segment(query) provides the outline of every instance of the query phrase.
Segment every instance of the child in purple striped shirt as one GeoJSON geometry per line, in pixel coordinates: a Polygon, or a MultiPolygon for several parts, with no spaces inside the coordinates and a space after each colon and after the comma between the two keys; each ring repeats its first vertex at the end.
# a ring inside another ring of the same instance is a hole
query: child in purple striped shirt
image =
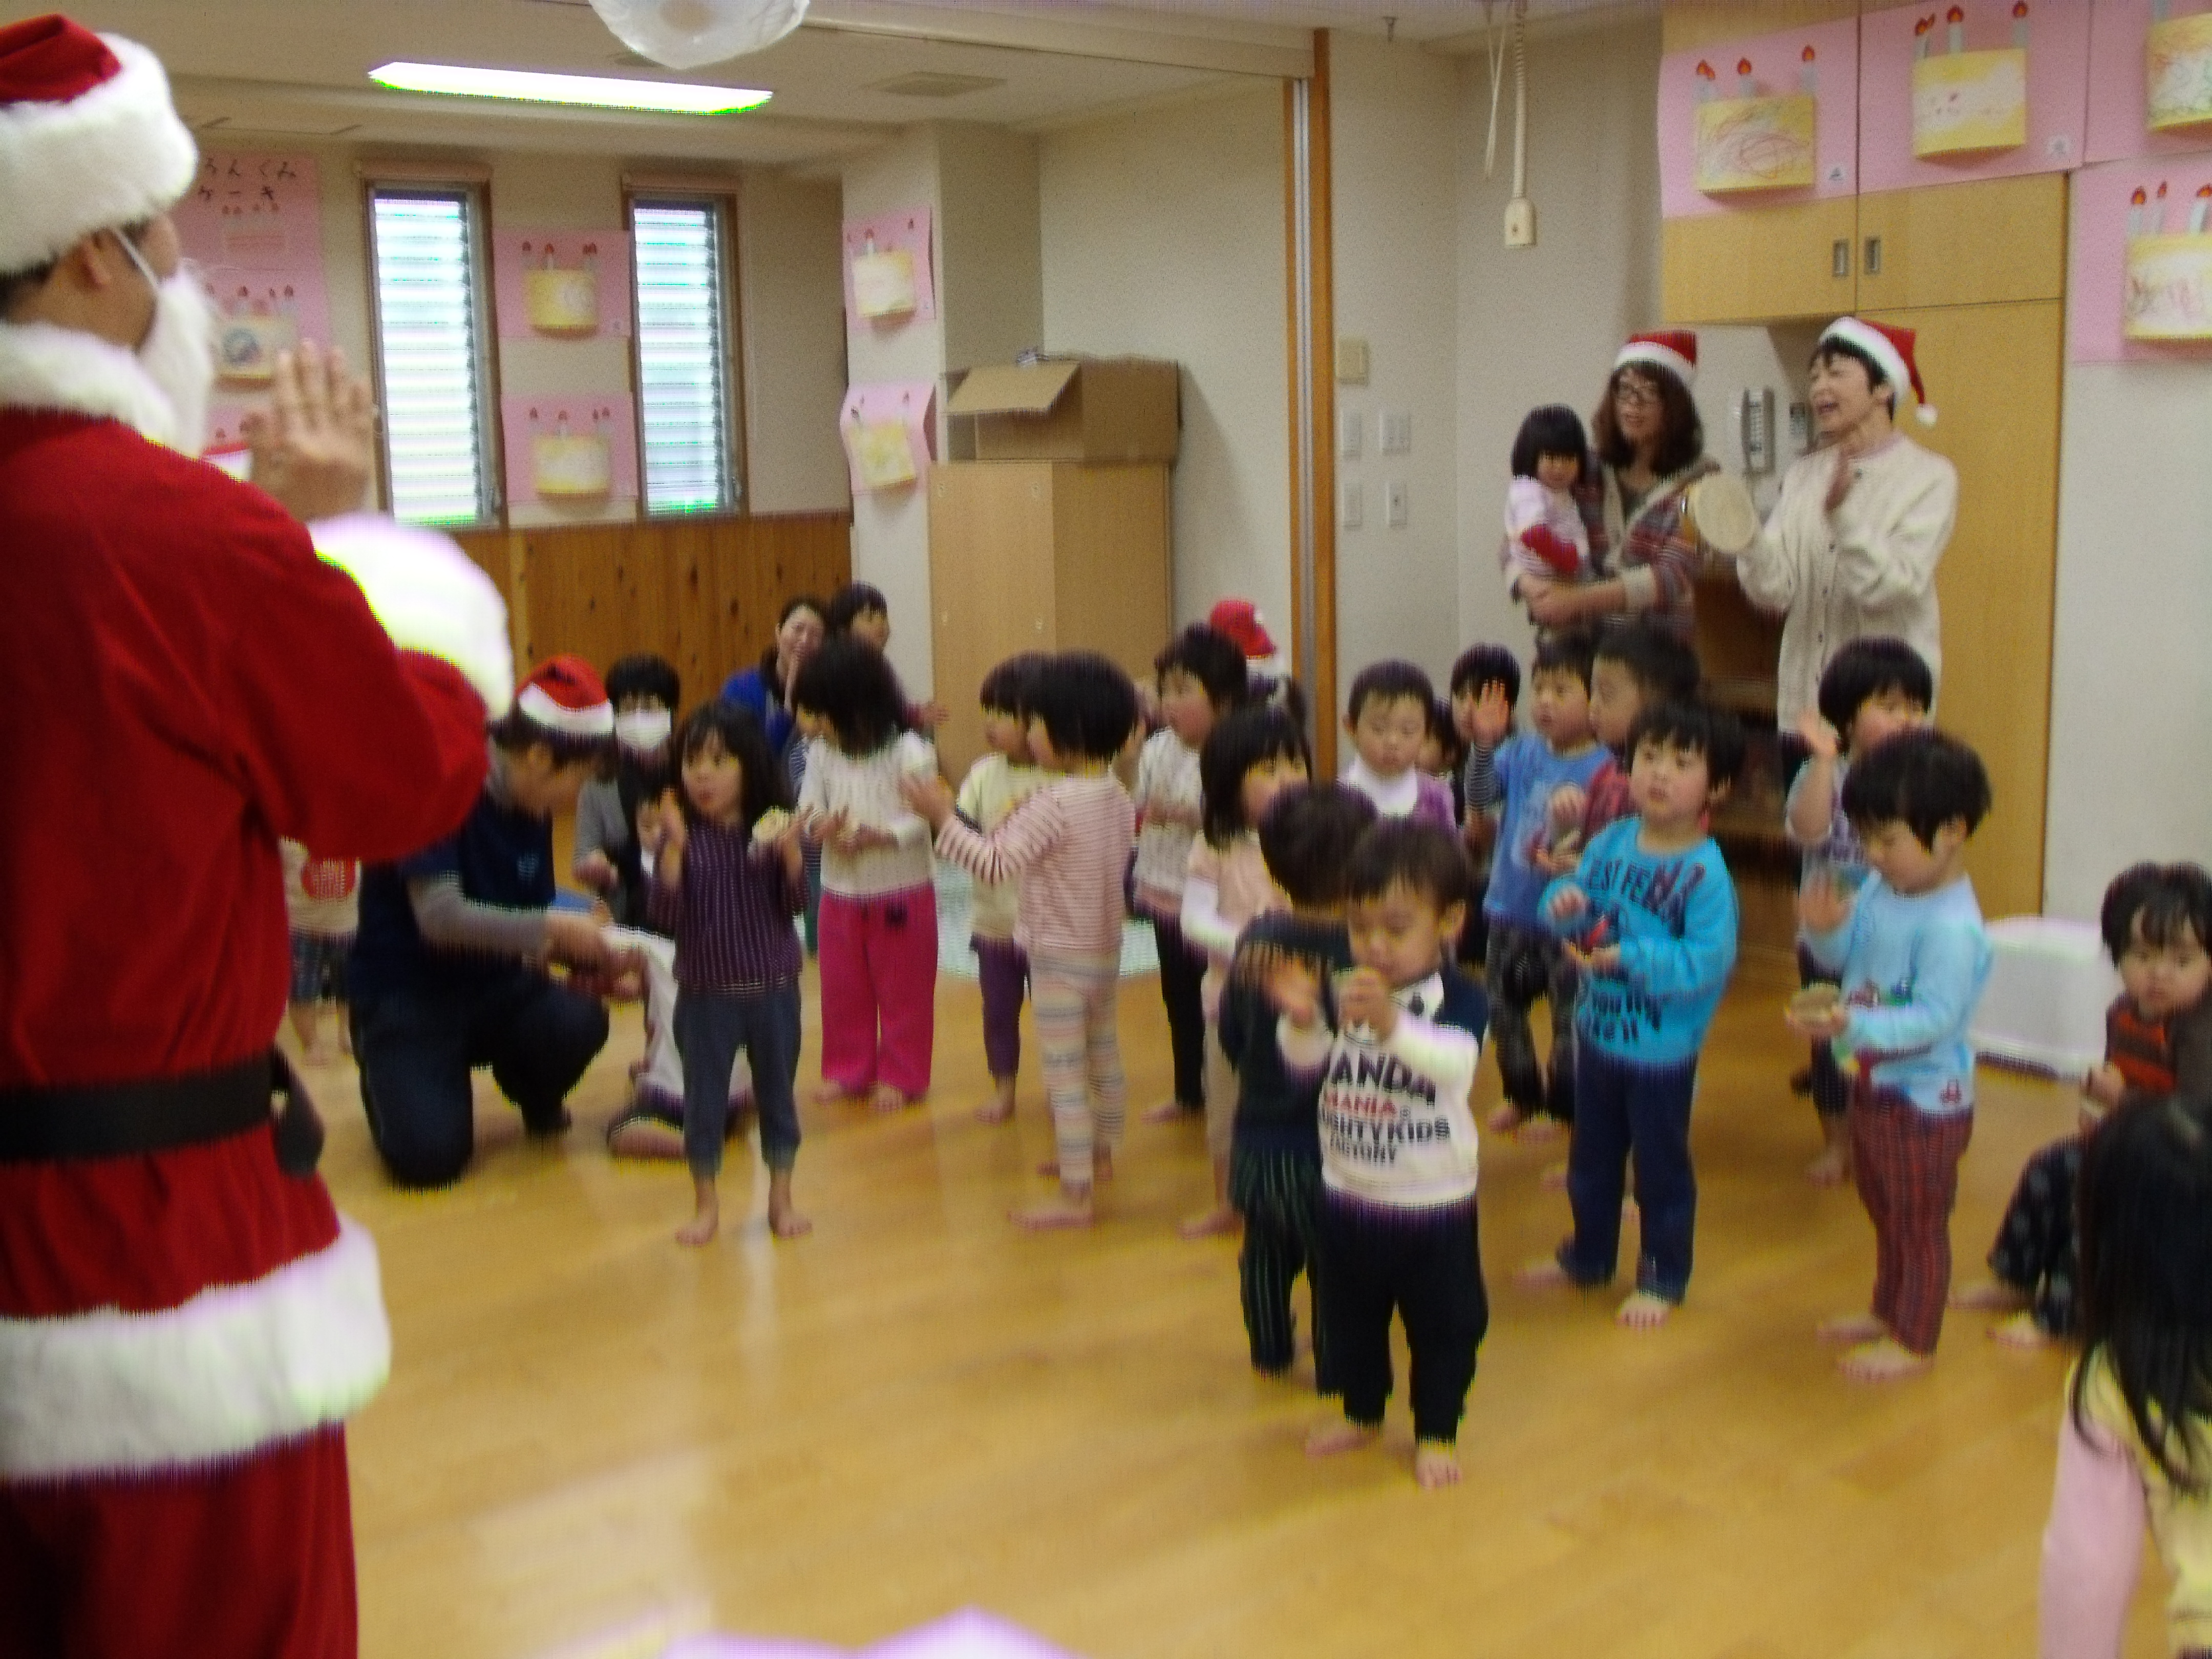
{"type": "Polygon", "coordinates": [[[793,1203],[791,1179],[800,1135],[793,1095],[800,1042],[800,948],[793,923],[805,902],[802,848],[784,776],[753,716],[732,703],[712,702],[692,711],[677,736],[681,792],[664,798],[652,843],[655,859],[647,901],[652,920],[674,934],[678,992],[674,1024],[684,1076],[684,1142],[695,1187],[696,1214],[677,1234],[679,1243],[697,1247],[714,1239],[720,1219],[717,1184],[729,1109],[728,1085],[736,1054],[744,1050],[752,1072],[763,1159],[769,1171],[769,1225],[774,1237],[797,1237],[812,1228],[793,1203]]]}

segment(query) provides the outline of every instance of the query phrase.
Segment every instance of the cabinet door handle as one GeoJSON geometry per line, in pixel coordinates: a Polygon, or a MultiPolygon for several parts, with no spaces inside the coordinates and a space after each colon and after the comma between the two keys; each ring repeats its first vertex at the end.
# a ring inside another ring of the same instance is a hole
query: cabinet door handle
{"type": "Polygon", "coordinates": [[[1863,273],[1869,276],[1878,276],[1881,273],[1882,254],[1882,240],[1879,235],[1866,238],[1862,267],[1863,273]]]}
{"type": "Polygon", "coordinates": [[[1832,276],[1838,279],[1848,278],[1851,274],[1851,246],[1850,240],[1846,238],[1834,240],[1832,250],[1832,276]]]}

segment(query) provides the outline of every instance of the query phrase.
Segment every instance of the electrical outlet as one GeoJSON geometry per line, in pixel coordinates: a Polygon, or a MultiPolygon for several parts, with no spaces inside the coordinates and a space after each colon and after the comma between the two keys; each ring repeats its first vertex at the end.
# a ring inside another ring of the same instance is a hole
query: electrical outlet
{"type": "Polygon", "coordinates": [[[1384,410],[1378,416],[1377,450],[1385,454],[1403,454],[1410,452],[1412,446],[1411,416],[1409,411],[1384,410]]]}
{"type": "Polygon", "coordinates": [[[1364,491],[1362,484],[1357,479],[1340,482],[1339,488],[1340,526],[1346,530],[1358,530],[1364,526],[1364,491]]]}
{"type": "Polygon", "coordinates": [[[1361,457],[1363,444],[1363,417],[1358,411],[1346,410],[1339,413],[1339,457],[1345,460],[1357,460],[1361,457]]]}
{"type": "Polygon", "coordinates": [[[1408,521],[1408,495],[1407,483],[1399,480],[1389,480],[1384,483],[1384,507],[1386,525],[1392,528],[1405,528],[1408,521]]]}
{"type": "Polygon", "coordinates": [[[1517,198],[1509,202],[1505,212],[1504,226],[1504,245],[1510,249],[1533,246],[1536,240],[1535,216],[1533,202],[1527,198],[1517,198]]]}

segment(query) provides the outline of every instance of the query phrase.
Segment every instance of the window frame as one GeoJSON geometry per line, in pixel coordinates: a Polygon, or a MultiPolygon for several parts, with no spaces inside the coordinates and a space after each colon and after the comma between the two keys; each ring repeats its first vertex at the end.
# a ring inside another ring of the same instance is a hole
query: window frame
{"type": "Polygon", "coordinates": [[[380,499],[386,511],[398,517],[392,483],[391,409],[386,360],[382,285],[377,241],[376,208],[380,198],[454,201],[461,204],[466,226],[472,323],[471,344],[477,397],[476,429],[479,479],[478,513],[472,520],[438,521],[428,526],[453,534],[507,528],[508,512],[497,342],[498,322],[492,281],[489,227],[491,210],[489,186],[479,179],[437,177],[405,173],[386,175],[363,170],[362,207],[374,383],[380,413],[376,455],[380,499]]]}
{"type": "Polygon", "coordinates": [[[630,239],[631,376],[638,471],[637,514],[641,521],[663,525],[750,516],[751,508],[745,428],[746,387],[742,347],[741,303],[737,237],[738,218],[734,189],[708,185],[633,184],[624,185],[624,224],[630,239]],[[720,309],[721,396],[724,428],[723,457],[727,471],[728,498],[716,507],[653,510],[648,501],[647,478],[646,392],[642,356],[642,326],[635,210],[641,206],[700,210],[714,216],[718,252],[716,295],[720,309]]]}

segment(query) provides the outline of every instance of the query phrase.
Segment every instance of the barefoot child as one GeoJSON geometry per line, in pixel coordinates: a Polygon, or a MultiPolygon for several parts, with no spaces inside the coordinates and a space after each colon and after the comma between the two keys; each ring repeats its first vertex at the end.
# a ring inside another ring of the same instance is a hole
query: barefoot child
{"type": "Polygon", "coordinates": [[[1501,690],[1486,692],[1475,710],[1474,751],[1490,755],[1501,811],[1499,835],[1485,909],[1491,932],[1484,984],[1494,1008],[1494,1043],[1506,1101],[1490,1119],[1493,1131],[1508,1133],[1546,1117],[1563,1124],[1573,1116],[1573,969],[1538,908],[1549,872],[1539,855],[1562,848],[1566,835],[1579,835],[1578,822],[1552,818],[1552,799],[1565,787],[1586,787],[1607,757],[1592,735],[1589,714],[1594,647],[1587,635],[1569,633],[1547,636],[1538,646],[1531,672],[1534,732],[1505,739],[1510,710],[1501,690]],[[1548,1080],[1537,1055],[1528,1016],[1536,1000],[1550,997],[1553,1028],[1548,1080]]]}
{"type": "Polygon", "coordinates": [[[1322,1191],[1318,1117],[1321,1073],[1290,1071],[1277,1041],[1277,1016],[1267,988],[1275,969],[1293,963],[1315,985],[1329,986],[1354,966],[1343,911],[1346,870],[1358,838],[1376,819],[1371,803],[1346,785],[1321,785],[1285,788],[1261,818],[1259,836],[1269,873],[1288,895],[1291,908],[1259,917],[1246,930],[1223,994],[1220,1038],[1238,1084],[1228,1194],[1245,1228],[1239,1263],[1242,1305],[1254,1369],[1273,1376],[1286,1373],[1295,1357],[1294,1281],[1302,1271],[1308,1278],[1317,1385],[1325,1395],[1332,1390],[1322,1304],[1319,1238],[1322,1191]]]}
{"type": "Polygon", "coordinates": [[[1204,813],[1200,751],[1217,723],[1249,697],[1249,673],[1243,651],[1231,638],[1205,624],[1194,624],[1176,635],[1154,659],[1161,727],[1144,742],[1136,769],[1133,799],[1140,825],[1131,887],[1135,908],[1150,924],[1155,934],[1161,996],[1167,1013],[1174,1071],[1174,1097],[1147,1110],[1147,1122],[1166,1122],[1205,1111],[1205,1016],[1201,983],[1206,964],[1203,951],[1182,933],[1182,915],[1188,866],[1204,813]]]}
{"type": "Polygon", "coordinates": [[[2068,1385],[2051,1510],[2042,1549],[2039,1652],[2054,1659],[2120,1655],[2148,1526],[2173,1583],[2166,1602],[2166,1650],[2185,1659],[2212,1650],[2212,1427],[2204,1383],[2212,1369],[2212,1106],[2204,1097],[2178,1094],[2127,1107],[2087,1139],[2081,1173],[2081,1357],[2068,1385]]]}
{"type": "MultiPolygon", "coordinates": [[[[971,902],[971,946],[978,958],[986,1060],[994,1085],[992,1098],[975,1110],[980,1121],[996,1123],[1012,1119],[1020,1051],[1020,1012],[1028,982],[1028,962],[1015,938],[1018,918],[1018,881],[975,884],[971,902]]],[[[984,741],[991,751],[974,763],[958,793],[955,809],[963,822],[987,836],[1044,780],[1031,760],[1026,741],[1026,714],[1030,690],[1047,658],[1042,653],[1027,653],[1007,659],[986,675],[980,690],[984,741]]]]}
{"type": "Polygon", "coordinates": [[[789,1239],[811,1230],[793,1203],[791,1178],[801,1134],[793,1100],[801,1032],[799,944],[793,925],[806,900],[799,829],[786,810],[787,782],[757,721],[742,708],[717,701],[692,711],[676,738],[680,789],[662,802],[647,897],[650,915],[675,936],[678,994],[674,1023],[684,1077],[684,1151],[695,1186],[695,1214],[676,1236],[682,1244],[702,1246],[715,1237],[720,1215],[717,1183],[729,1115],[731,1069],[740,1049],[748,1056],[758,1111],[763,1158],[769,1172],[769,1224],[773,1236],[789,1239]]]}
{"type": "Polygon", "coordinates": [[[1870,1312],[1826,1321],[1821,1338],[1851,1344],[1839,1367],[1854,1380],[1884,1381],[1928,1370],[1941,1330],[1950,1273],[1949,1217],[1972,1123],[1974,1062],[1967,1036],[1993,957],[1963,858],[1966,842],[1991,804],[1986,774],[1975,751],[1954,738],[1925,730],[1893,737],[1853,766],[1842,802],[1864,847],[1872,875],[1853,896],[1828,884],[1808,884],[1799,897],[1800,918],[1814,961],[1839,975],[1842,1001],[1828,1011],[1792,1008],[1790,1026],[1806,1038],[1834,1040],[1853,1079],[1849,1115],[1855,1182],[1876,1231],[1878,1265],[1870,1312]]]}
{"type": "Polygon", "coordinates": [[[1237,1100],[1237,1075],[1222,1044],[1218,1026],[1226,974],[1241,933],[1255,919],[1290,903],[1266,863],[1257,827],[1281,791],[1309,781],[1310,764],[1303,725],[1286,708],[1267,705],[1237,710],[1214,729],[1200,753],[1205,805],[1203,833],[1190,852],[1182,913],[1182,936],[1206,953],[1207,966],[1200,990],[1207,1023],[1206,1138],[1214,1183],[1212,1207],[1179,1226],[1182,1237],[1197,1238],[1235,1231],[1236,1215],[1228,1199],[1231,1154],[1237,1100]]]}
{"type": "MultiPolygon", "coordinates": [[[[1863,757],[1890,737],[1925,726],[1934,692],[1933,678],[1924,659],[1900,639],[1875,636],[1854,640],[1842,648],[1821,674],[1816,709],[1805,712],[1796,733],[1810,756],[1791,783],[1784,805],[1784,831],[1803,854],[1802,881],[1831,883],[1855,893],[1869,875],[1864,851],[1842,807],[1841,793],[1851,757],[1863,757]]],[[[1822,1132],[1824,1149],[1805,1172],[1815,1186],[1833,1186],[1850,1177],[1850,1148],[1846,1115],[1849,1091],[1828,1044],[1814,1042],[1808,1072],[1811,1094],[1822,1132]]],[[[1801,936],[1796,951],[1803,984],[1833,983],[1821,975],[1801,936]]]]}
{"type": "Polygon", "coordinates": [[[936,775],[935,751],[927,740],[908,729],[905,700],[889,663],[873,646],[848,632],[833,636],[799,670],[792,696],[800,719],[818,727],[797,801],[804,834],[823,850],[819,946],[823,1083],[816,1097],[825,1105],[866,1097],[878,1112],[901,1110],[927,1094],[931,1073],[938,937],[929,832],[900,794],[902,779],[936,775]]]}
{"type": "Polygon", "coordinates": [[[2043,1148],[2027,1160],[1988,1259],[1995,1278],[1960,1290],[1952,1305],[2002,1310],[2009,1316],[1991,1328],[1990,1335],[2008,1346],[2035,1347],[2075,1334],[2079,1289],[2075,1195],[2085,1143],[2112,1111],[2169,1091],[2212,1098],[2212,960],[2204,945],[2212,936],[2212,878],[2195,865],[2144,863],[2124,871],[2106,890],[2100,916],[2103,936],[2124,987],[2107,1012],[2106,1061],[2084,1079],[2080,1132],[2043,1148]]]}
{"type": "Polygon", "coordinates": [[[1645,1329],[1662,1324],[1684,1297],[1691,1273],[1697,1193],[1688,1136],[1700,1048],[1736,957],[1738,912],[1732,883],[1705,822],[1741,770],[1743,736],[1731,717],[1696,704],[1673,703],[1646,710],[1629,735],[1633,817],[1613,823],[1584,850],[1577,872],[1550,884],[1541,907],[1580,970],[1574,1128],[1566,1179],[1575,1229],[1552,1260],[1533,1264],[1517,1277],[1527,1286],[1609,1285],[1617,1266],[1626,1170],[1632,1157],[1642,1231],[1634,1290],[1615,1313],[1621,1325],[1645,1329]]]}
{"type": "Polygon", "coordinates": [[[1111,768],[1138,723],[1135,689],[1121,668],[1097,653],[1079,652],[1052,657],[1030,692],[1028,748],[1047,781],[987,837],[957,820],[949,789],[933,775],[904,781],[905,797],[936,830],[939,851],[981,881],[1020,880],[1017,939],[1029,959],[1032,1005],[1054,1123],[1060,1193],[1055,1200],[1013,1212],[1015,1224],[1032,1229],[1089,1225],[1094,1217],[1094,1181],[1109,1176],[1125,1119],[1126,1087],[1118,1048],[1116,1011],[1123,915],[1122,882],[1134,842],[1134,807],[1111,768]]]}
{"type": "Polygon", "coordinates": [[[1448,961],[1466,907],[1467,867],[1455,836],[1433,824],[1384,821],[1363,835],[1346,872],[1346,912],[1355,969],[1334,988],[1291,963],[1275,976],[1280,1049],[1292,1067],[1322,1075],[1319,1117],[1323,1181],[1322,1249],[1327,1382],[1342,1392],[1343,1421],[1319,1425],[1306,1442],[1310,1455],[1326,1455],[1365,1445],[1377,1437],[1393,1382],[1389,1329],[1394,1311],[1403,1320],[1410,1356],[1417,1482],[1425,1489],[1457,1482],[1456,1435],[1489,1315],[1478,1245],[1476,1129],[1469,1105],[1488,1011],[1484,994],[1448,961]]]}

